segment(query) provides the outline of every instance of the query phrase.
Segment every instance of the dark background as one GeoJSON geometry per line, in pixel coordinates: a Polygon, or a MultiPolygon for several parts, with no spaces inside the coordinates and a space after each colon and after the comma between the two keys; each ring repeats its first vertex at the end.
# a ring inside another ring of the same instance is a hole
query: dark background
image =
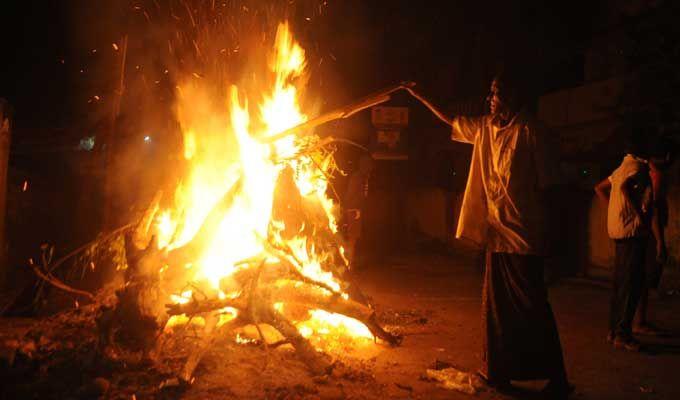
{"type": "MultiPolygon", "coordinates": [[[[57,252],[64,252],[93,237],[104,228],[101,215],[105,197],[102,185],[105,167],[100,158],[105,144],[101,139],[109,124],[119,73],[119,54],[112,45],[128,34],[129,47],[116,150],[127,167],[116,187],[119,222],[123,224],[134,204],[140,204],[168,179],[167,171],[181,168],[176,156],[179,137],[172,115],[174,76],[188,71],[209,75],[211,68],[188,50],[182,64],[167,55],[165,39],[191,25],[180,1],[78,0],[47,1],[13,1],[3,5],[3,22],[0,26],[3,42],[0,76],[0,96],[7,98],[15,110],[10,175],[8,224],[13,262],[20,262],[34,253],[41,242],[57,243],[57,252]],[[97,137],[96,145],[90,152],[78,146],[82,138],[97,137]]],[[[601,32],[647,20],[649,11],[664,1],[583,0],[565,1],[468,1],[458,0],[415,2],[410,0],[370,1],[361,0],[225,1],[215,1],[223,10],[225,47],[235,48],[238,36],[261,24],[271,37],[276,21],[286,15],[309,57],[311,98],[321,99],[318,109],[327,110],[404,79],[418,82],[420,90],[450,111],[483,112],[483,103],[491,78],[503,65],[520,64],[531,74],[536,95],[579,85],[587,79],[584,69],[586,53],[601,32]]],[[[391,104],[410,106],[409,163],[376,171],[375,186],[398,197],[414,186],[438,186],[452,193],[460,191],[465,182],[468,147],[449,143],[446,128],[407,96],[396,95],[391,104]]],[[[372,133],[368,112],[348,120],[325,127],[367,144],[372,133]]],[[[248,61],[240,58],[249,43],[246,39],[238,53],[229,53],[236,72],[247,69],[248,61]]],[[[338,161],[350,170],[359,153],[341,148],[338,161]]],[[[635,65],[646,63],[649,56],[634,58],[632,53],[623,55],[635,65]]],[[[186,1],[204,7],[209,1],[186,1]]],[[[627,52],[631,46],[613,51],[627,52]]]]}
{"type": "MultiPolygon", "coordinates": [[[[539,73],[551,72],[540,85],[543,91],[577,82],[583,76],[579,50],[586,46],[595,20],[603,18],[603,7],[596,1],[547,2],[541,1],[505,2],[501,1],[430,1],[419,4],[405,0],[381,1],[337,1],[329,0],[322,15],[308,21],[293,17],[294,29],[315,45],[311,50],[331,64],[335,76],[325,78],[337,81],[352,95],[361,94],[400,80],[415,80],[439,97],[447,101],[483,94],[496,68],[504,62],[520,62],[529,64],[539,73]]],[[[4,42],[1,81],[2,94],[15,106],[19,125],[53,127],[72,123],[87,107],[75,102],[75,88],[107,77],[92,75],[91,67],[111,52],[111,43],[124,34],[138,35],[146,28],[132,18],[134,6],[145,2],[58,0],[13,2],[3,5],[2,37],[4,42]]],[[[302,16],[322,2],[300,2],[297,12],[302,16]]]]}

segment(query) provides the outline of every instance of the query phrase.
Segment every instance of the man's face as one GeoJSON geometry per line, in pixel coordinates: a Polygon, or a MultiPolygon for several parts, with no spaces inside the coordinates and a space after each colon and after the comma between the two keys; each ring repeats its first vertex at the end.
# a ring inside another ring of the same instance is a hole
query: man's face
{"type": "Polygon", "coordinates": [[[490,91],[486,99],[489,105],[490,113],[493,115],[498,115],[505,111],[506,107],[507,108],[503,100],[500,85],[497,79],[494,79],[491,84],[490,91]]]}

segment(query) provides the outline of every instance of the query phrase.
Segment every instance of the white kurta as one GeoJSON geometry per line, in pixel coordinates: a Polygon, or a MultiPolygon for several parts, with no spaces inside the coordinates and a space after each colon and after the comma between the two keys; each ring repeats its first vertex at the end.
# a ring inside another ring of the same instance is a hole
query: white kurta
{"type": "Polygon", "coordinates": [[[546,206],[542,190],[555,183],[557,174],[556,155],[548,142],[547,132],[538,122],[521,112],[507,126],[499,127],[490,116],[476,117],[458,117],[453,120],[452,140],[474,144],[469,175],[455,237],[470,240],[492,252],[523,254],[544,254],[546,246],[546,206]]]}

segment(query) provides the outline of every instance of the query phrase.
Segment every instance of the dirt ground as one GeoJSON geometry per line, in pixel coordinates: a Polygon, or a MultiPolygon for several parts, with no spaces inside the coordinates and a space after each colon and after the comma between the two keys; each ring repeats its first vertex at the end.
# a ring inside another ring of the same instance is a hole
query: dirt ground
{"type": "MultiPolygon", "coordinates": [[[[364,286],[379,304],[429,314],[429,320],[422,332],[407,335],[401,348],[385,349],[378,357],[376,376],[379,382],[397,382],[410,385],[413,392],[399,394],[398,390],[390,390],[393,397],[432,399],[461,399],[469,396],[444,390],[429,382],[424,382],[418,379],[423,370],[437,359],[449,362],[469,371],[474,371],[479,366],[481,345],[479,317],[482,273],[473,255],[463,253],[447,257],[411,257],[364,273],[364,286]]],[[[570,380],[576,387],[574,399],[680,399],[680,386],[677,382],[677,372],[680,367],[680,336],[661,339],[639,338],[647,346],[644,352],[635,354],[616,350],[606,343],[609,290],[580,280],[564,280],[550,287],[549,295],[557,320],[570,380]]],[[[650,300],[651,320],[673,332],[680,332],[680,299],[675,295],[661,301],[655,296],[650,300]]],[[[525,399],[538,398],[535,392],[541,388],[542,382],[519,383],[520,390],[512,396],[491,392],[480,393],[476,396],[481,399],[525,399]]]]}
{"type": "MultiPolygon", "coordinates": [[[[236,345],[231,337],[217,340],[196,371],[194,382],[188,386],[175,386],[170,378],[193,347],[169,346],[163,365],[153,367],[133,364],[104,365],[78,345],[94,338],[82,333],[91,323],[70,329],[82,336],[73,344],[64,347],[65,340],[43,332],[41,337],[34,337],[36,346],[62,346],[50,354],[50,361],[60,357],[64,360],[49,367],[27,363],[20,370],[1,368],[3,384],[14,384],[11,389],[0,390],[0,398],[98,398],[133,399],[157,398],[162,399],[346,399],[464,399],[472,396],[442,388],[434,382],[423,379],[424,373],[438,361],[447,362],[467,371],[475,371],[479,364],[481,343],[479,314],[482,275],[474,253],[461,250],[453,254],[401,256],[358,272],[358,279],[367,295],[373,300],[386,327],[401,332],[405,337],[400,347],[391,347],[370,342],[344,343],[328,350],[338,365],[330,376],[312,377],[286,346],[265,352],[261,347],[236,345]]],[[[550,288],[550,297],[558,323],[570,380],[577,387],[573,399],[680,399],[680,387],[675,380],[680,367],[680,336],[658,339],[640,338],[647,346],[643,353],[629,353],[612,349],[605,341],[609,292],[604,288],[581,281],[564,280],[550,288]]],[[[651,303],[652,319],[671,331],[680,332],[680,297],[673,295],[660,300],[653,296],[651,303]]],[[[481,399],[538,399],[542,382],[518,383],[518,390],[510,395],[488,390],[477,393],[474,397],[481,399]]],[[[42,322],[28,319],[0,319],[0,339],[6,344],[36,327],[42,322]]],[[[78,318],[71,318],[69,324],[76,326],[78,318]]]]}

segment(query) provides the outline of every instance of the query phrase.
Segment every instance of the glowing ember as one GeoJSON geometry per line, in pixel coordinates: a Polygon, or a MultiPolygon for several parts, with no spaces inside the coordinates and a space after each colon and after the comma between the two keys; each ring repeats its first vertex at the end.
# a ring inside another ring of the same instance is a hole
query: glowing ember
{"type": "Polygon", "coordinates": [[[314,334],[327,335],[331,334],[342,335],[372,339],[373,335],[364,324],[356,320],[337,313],[330,313],[326,311],[317,309],[310,312],[312,319],[299,324],[298,328],[303,336],[309,337],[314,334]]]}

